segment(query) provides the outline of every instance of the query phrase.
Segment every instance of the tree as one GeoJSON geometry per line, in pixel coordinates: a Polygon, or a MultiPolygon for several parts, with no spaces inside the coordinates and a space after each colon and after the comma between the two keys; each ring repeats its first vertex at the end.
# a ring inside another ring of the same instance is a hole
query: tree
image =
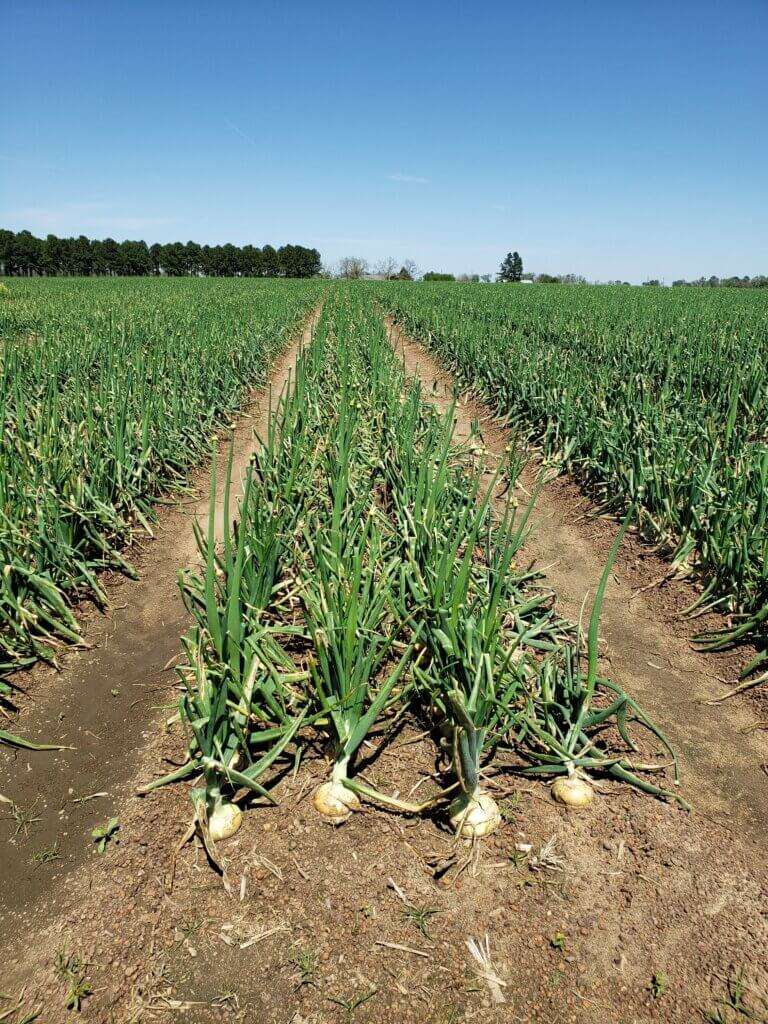
{"type": "Polygon", "coordinates": [[[514,280],[518,282],[522,280],[523,274],[523,262],[521,257],[518,252],[513,252],[513,260],[514,280]]]}
{"type": "Polygon", "coordinates": [[[262,272],[263,276],[270,277],[278,276],[278,255],[273,246],[267,244],[262,249],[262,272]]]}
{"type": "Polygon", "coordinates": [[[320,252],[315,248],[305,250],[305,263],[304,268],[307,276],[312,277],[320,275],[322,271],[322,260],[320,252]]]}
{"type": "Polygon", "coordinates": [[[397,261],[392,257],[387,257],[378,261],[374,267],[374,273],[381,276],[387,280],[392,279],[396,276],[397,270],[397,261]]]}
{"type": "Polygon", "coordinates": [[[443,281],[455,281],[455,277],[453,274],[440,272],[431,271],[424,274],[422,280],[426,282],[443,281]]]}
{"type": "Polygon", "coordinates": [[[0,229],[0,275],[12,275],[15,270],[15,233],[6,229],[0,229]]]}
{"type": "Polygon", "coordinates": [[[59,273],[61,268],[61,245],[59,240],[54,234],[48,234],[42,246],[41,261],[41,273],[48,275],[55,275],[59,273]]]}
{"type": "Polygon", "coordinates": [[[523,263],[519,253],[515,252],[509,252],[502,262],[499,272],[497,276],[500,282],[511,283],[519,282],[522,278],[523,270],[523,263]]]}
{"type": "Polygon", "coordinates": [[[93,253],[90,240],[85,235],[80,235],[76,239],[72,239],[72,243],[70,251],[70,262],[69,272],[77,276],[85,276],[90,275],[93,271],[93,253]]]}
{"type": "Polygon", "coordinates": [[[338,264],[338,276],[342,278],[351,279],[357,279],[362,277],[368,273],[368,263],[363,259],[352,257],[345,257],[340,260],[338,264]]]}
{"type": "Polygon", "coordinates": [[[44,241],[25,230],[18,232],[0,229],[0,275],[17,276],[46,275],[117,275],[138,276],[164,274],[171,276],[255,276],[312,277],[321,271],[321,256],[317,249],[296,245],[285,245],[278,251],[268,244],[262,250],[249,245],[241,247],[228,243],[221,246],[202,246],[194,241],[147,245],[143,240],[118,242],[111,238],[100,240],[84,237],[61,238],[50,233],[44,241]]]}
{"type": "Polygon", "coordinates": [[[197,243],[189,240],[184,247],[183,263],[186,273],[192,276],[197,276],[202,271],[202,258],[203,260],[202,247],[197,243]]]}
{"type": "Polygon", "coordinates": [[[260,249],[251,245],[247,245],[242,248],[243,262],[243,273],[247,276],[261,276],[262,270],[262,255],[260,249]]]}
{"type": "Polygon", "coordinates": [[[161,261],[162,246],[158,243],[153,243],[149,249],[150,259],[153,269],[153,273],[158,276],[162,270],[160,265],[161,261]]]}

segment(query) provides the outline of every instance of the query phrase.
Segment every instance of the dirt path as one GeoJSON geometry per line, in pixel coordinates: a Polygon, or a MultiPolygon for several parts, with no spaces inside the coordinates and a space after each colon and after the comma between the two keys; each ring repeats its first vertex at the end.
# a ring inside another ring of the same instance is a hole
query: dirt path
{"type": "MultiPolygon", "coordinates": [[[[139,580],[116,579],[110,595],[113,603],[107,615],[90,614],[85,634],[90,649],[68,652],[61,673],[39,666],[31,680],[30,697],[13,725],[17,732],[73,748],[54,753],[0,751],[0,791],[35,822],[21,826],[0,804],[0,934],[13,927],[15,915],[30,910],[44,888],[47,915],[54,909],[66,876],[88,856],[91,828],[107,821],[134,784],[139,752],[173,700],[174,673],[167,670],[168,661],[176,658],[188,620],[177,585],[179,571],[196,563],[197,551],[192,527],[195,520],[206,528],[209,508],[210,470],[206,468],[193,480],[195,499],[161,513],[155,540],[138,551],[139,580]],[[92,794],[103,794],[83,802],[77,801],[92,794]],[[40,868],[47,864],[44,885],[40,868]]],[[[236,498],[254,447],[254,435],[265,432],[271,407],[289,382],[300,343],[308,341],[319,314],[315,310],[306,327],[277,359],[268,388],[256,395],[233,429],[232,495],[236,498]]],[[[220,444],[217,502],[221,509],[230,436],[220,444]]]]}
{"type": "MultiPolygon", "coordinates": [[[[638,592],[643,584],[664,574],[664,566],[630,537],[624,545],[608,588],[600,626],[611,671],[662,727],[681,756],[683,791],[698,810],[751,831],[756,838],[768,839],[768,780],[762,767],[768,763],[768,735],[746,701],[733,701],[720,706],[703,703],[723,693],[722,663],[692,651],[675,608],[657,591],[638,592]]],[[[532,532],[525,544],[525,554],[546,570],[547,581],[557,593],[559,607],[574,621],[578,618],[585,595],[594,595],[617,525],[585,517],[586,503],[575,487],[559,479],[540,490],[531,519],[532,532]]],[[[454,387],[450,377],[421,345],[406,336],[389,320],[390,339],[403,358],[407,373],[422,380],[426,396],[445,411],[453,399],[454,387]]],[[[456,405],[456,435],[468,437],[474,421],[480,425],[483,442],[491,453],[500,454],[511,440],[481,403],[463,397],[456,405]]],[[[530,465],[520,479],[529,495],[536,485],[536,468],[530,465]]]]}

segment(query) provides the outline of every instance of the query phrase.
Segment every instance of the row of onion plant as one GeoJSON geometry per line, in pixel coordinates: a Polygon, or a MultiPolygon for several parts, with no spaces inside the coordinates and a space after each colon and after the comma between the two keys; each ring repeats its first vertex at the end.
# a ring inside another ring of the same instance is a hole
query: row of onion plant
{"type": "Polygon", "coordinates": [[[151,533],[154,503],[186,487],[187,470],[210,451],[210,439],[264,379],[272,359],[317,300],[321,287],[315,282],[262,282],[223,280],[95,279],[85,282],[53,278],[17,282],[0,304],[0,428],[3,440],[0,485],[0,707],[9,707],[13,694],[12,673],[41,658],[54,663],[59,649],[82,638],[73,605],[84,597],[104,606],[108,598],[98,575],[106,568],[133,575],[126,549],[138,532],[151,533]]]}
{"type": "Polygon", "coordinates": [[[752,685],[768,677],[768,302],[765,294],[720,290],[577,286],[488,288],[443,284],[411,288],[396,284],[376,285],[379,300],[411,334],[425,342],[454,374],[463,390],[475,391],[507,420],[519,436],[577,476],[604,509],[621,515],[634,506],[634,525],[670,559],[675,576],[691,576],[701,583],[700,597],[690,608],[692,615],[715,609],[730,618],[725,627],[700,634],[695,640],[703,650],[721,650],[747,640],[758,647],[741,676],[752,685]]]}
{"type": "MultiPolygon", "coordinates": [[[[328,298],[312,342],[299,359],[293,388],[284,396],[247,479],[238,517],[217,546],[212,529],[200,541],[206,566],[183,584],[196,623],[187,638],[180,715],[189,733],[189,760],[179,771],[146,785],[145,790],[188,775],[200,779],[192,791],[196,824],[214,841],[234,833],[242,820],[237,800],[249,791],[274,799],[271,783],[319,742],[329,755],[329,774],[314,792],[314,806],[329,822],[342,823],[366,800],[405,813],[422,813],[443,803],[457,832],[481,836],[500,823],[498,808],[482,784],[489,766],[556,777],[553,796],[573,806],[591,799],[591,775],[606,774],[659,795],[670,795],[638,773],[657,764],[636,762],[632,726],[648,727],[654,742],[665,740],[618,685],[597,674],[598,594],[587,644],[582,645],[579,631],[559,617],[538,573],[515,562],[526,531],[526,512],[496,499],[498,476],[489,481],[476,444],[455,444],[451,414],[442,418],[406,378],[366,293],[340,286],[328,298]],[[375,726],[408,713],[421,717],[446,740],[449,756],[439,791],[418,805],[378,789],[357,775],[356,755],[375,726]]],[[[512,459],[503,468],[507,484],[516,467],[512,459]]]]}

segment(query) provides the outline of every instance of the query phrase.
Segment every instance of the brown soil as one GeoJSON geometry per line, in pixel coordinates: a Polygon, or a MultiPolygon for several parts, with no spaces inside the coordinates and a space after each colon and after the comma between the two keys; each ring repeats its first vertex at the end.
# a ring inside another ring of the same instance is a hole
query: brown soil
{"type": "MultiPolygon", "coordinates": [[[[766,995],[764,817],[756,785],[743,796],[726,775],[704,817],[612,785],[581,815],[570,815],[550,801],[545,787],[498,775],[492,780],[506,813],[503,828],[477,848],[456,844],[440,816],[416,821],[368,809],[337,830],[317,820],[308,794],[327,768],[316,758],[278,783],[279,807],[252,806],[236,839],[220,847],[226,866],[226,890],[197,845],[186,844],[172,869],[174,850],[191,814],[185,785],[163,789],[142,800],[130,796],[127,784],[94,816],[103,821],[113,808],[120,818],[119,840],[103,855],[83,853],[76,870],[57,880],[55,862],[35,870],[35,894],[16,915],[4,919],[0,992],[17,993],[27,984],[26,1007],[45,1007],[44,1021],[64,1021],[67,984],[53,969],[57,950],[80,956],[92,993],[83,1001],[82,1020],[98,1022],[246,1022],[340,1024],[392,1021],[456,1024],[460,1021],[578,1023],[691,1022],[716,1011],[733,973],[744,967],[749,986],[744,1000],[755,1009],[766,995]],[[478,975],[465,941],[486,936],[506,1003],[494,1005],[488,980],[478,975]],[[521,856],[515,844],[531,844],[535,855],[554,838],[554,858],[546,866],[521,856]]],[[[650,593],[641,599],[650,616],[614,634],[613,615],[606,617],[603,630],[614,675],[639,695],[646,663],[668,654],[678,666],[685,646],[657,613],[650,593]]],[[[365,777],[384,790],[405,793],[435,771],[436,752],[432,742],[409,725],[385,746],[370,751],[365,777]]],[[[180,732],[150,729],[163,715],[149,712],[139,728],[125,710],[125,732],[133,736],[128,777],[150,778],[164,758],[178,761],[185,745],[180,732]]],[[[573,573],[564,608],[572,614],[584,589],[593,587],[602,565],[602,550],[586,532],[578,570],[575,551],[557,545],[556,553],[573,573]]],[[[686,792],[711,786],[704,712],[693,703],[685,712],[696,728],[685,754],[686,792]]],[[[672,728],[678,715],[666,703],[675,689],[668,672],[648,676],[643,698],[672,728]]],[[[446,380],[417,346],[405,345],[408,369],[444,385],[446,380]]],[[[526,548],[552,563],[545,506],[539,502],[537,535],[526,548]]],[[[466,432],[478,407],[459,406],[457,430],[466,432]]],[[[622,583],[610,608],[629,609],[631,588],[622,583]]],[[[12,852],[20,858],[38,846],[36,827],[31,837],[12,852]]],[[[90,819],[74,828],[80,848],[87,849],[90,819]]],[[[146,681],[171,683],[158,672],[161,655],[146,681]]],[[[736,704],[719,710],[715,723],[733,715],[736,704]]],[[[560,564],[549,570],[549,581],[559,587],[560,564]]],[[[181,624],[173,632],[170,654],[176,651],[181,624]]],[[[732,752],[719,746],[724,770],[732,752]]],[[[568,523],[568,506],[560,503],[558,515],[568,523]]],[[[725,1021],[743,1019],[723,1010],[725,1021]]]]}

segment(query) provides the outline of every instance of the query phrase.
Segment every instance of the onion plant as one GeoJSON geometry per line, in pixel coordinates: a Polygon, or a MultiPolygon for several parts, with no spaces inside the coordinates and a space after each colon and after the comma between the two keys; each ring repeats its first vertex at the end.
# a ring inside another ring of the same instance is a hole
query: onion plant
{"type": "Polygon", "coordinates": [[[19,281],[14,302],[0,306],[0,428],[4,442],[0,469],[0,677],[42,658],[54,663],[60,647],[81,641],[73,604],[84,597],[104,605],[107,598],[98,576],[105,568],[133,574],[125,552],[137,533],[150,531],[154,503],[172,491],[184,488],[187,470],[209,452],[211,436],[264,380],[271,360],[319,298],[317,282],[248,282],[235,280],[95,279],[87,281],[50,278],[19,281]]]}
{"type": "Polygon", "coordinates": [[[678,795],[665,790],[640,775],[639,771],[654,771],[663,766],[635,762],[628,755],[607,749],[600,741],[600,733],[611,724],[631,752],[639,750],[628,730],[632,722],[638,723],[660,743],[674,767],[675,783],[679,782],[677,759],[667,739],[642,710],[614,681],[598,677],[598,635],[600,614],[610,573],[622,538],[629,522],[628,518],[614,541],[594,599],[587,638],[586,673],[582,666],[583,659],[580,629],[574,643],[561,645],[540,664],[533,666],[524,690],[524,704],[514,720],[515,745],[531,763],[521,774],[557,776],[551,790],[555,799],[571,807],[581,807],[593,801],[593,789],[590,774],[604,774],[657,796],[671,798],[687,808],[687,803],[678,795]]]}
{"type": "Polygon", "coordinates": [[[480,837],[498,825],[501,816],[483,781],[491,765],[570,780],[598,771],[662,796],[666,792],[647,781],[644,772],[657,766],[634,763],[617,745],[633,746],[628,725],[638,721],[666,746],[665,739],[617,684],[597,675],[597,630],[608,567],[596,599],[588,639],[586,673],[577,630],[560,618],[536,570],[516,564],[531,508],[499,507],[498,484],[513,484],[517,461],[508,458],[496,474],[488,473],[475,436],[462,445],[454,441],[453,409],[441,418],[416,387],[409,387],[367,291],[339,286],[329,294],[311,345],[301,354],[294,388],[284,397],[248,475],[237,524],[229,523],[229,488],[224,497],[224,534],[217,544],[213,495],[207,536],[198,535],[205,566],[182,584],[195,623],[187,638],[180,714],[190,733],[188,764],[144,789],[195,774],[202,780],[192,791],[196,820],[206,841],[232,834],[242,818],[235,799],[241,789],[274,799],[271,784],[278,761],[292,749],[295,760],[319,740],[332,760],[330,775],[314,792],[314,807],[331,822],[340,824],[366,800],[406,813],[423,813],[453,797],[448,813],[459,834],[480,837]],[[356,755],[374,728],[411,708],[448,739],[449,762],[439,791],[418,805],[380,791],[357,774],[356,755]]]}
{"type": "Polygon", "coordinates": [[[574,474],[604,509],[621,515],[634,504],[638,530],[672,560],[671,572],[701,581],[703,594],[692,611],[718,610],[732,616],[732,625],[696,638],[702,650],[719,650],[748,641],[758,646],[742,677],[760,672],[754,683],[768,677],[768,310],[765,294],[724,289],[656,289],[581,287],[468,289],[460,285],[423,285],[417,289],[395,283],[376,285],[377,300],[413,335],[421,338],[448,366],[463,389],[476,392],[505,418],[522,438],[574,474]]]}
{"type": "Polygon", "coordinates": [[[201,771],[205,785],[191,790],[196,819],[206,839],[226,839],[239,828],[243,815],[228,796],[242,788],[273,799],[259,780],[295,738],[304,721],[304,697],[299,685],[306,682],[309,673],[298,668],[285,644],[303,630],[283,622],[274,612],[291,599],[284,586],[291,583],[287,555],[302,507],[301,499],[313,455],[294,413],[298,406],[295,400],[282,400],[265,444],[247,472],[238,523],[230,523],[231,457],[224,490],[222,542],[216,542],[216,482],[215,459],[211,482],[211,498],[207,536],[198,533],[198,543],[204,558],[204,572],[182,580],[183,592],[197,623],[184,640],[188,663],[179,670],[185,687],[179,713],[191,732],[188,762],[180,769],[144,787],[142,793],[201,771]]]}

